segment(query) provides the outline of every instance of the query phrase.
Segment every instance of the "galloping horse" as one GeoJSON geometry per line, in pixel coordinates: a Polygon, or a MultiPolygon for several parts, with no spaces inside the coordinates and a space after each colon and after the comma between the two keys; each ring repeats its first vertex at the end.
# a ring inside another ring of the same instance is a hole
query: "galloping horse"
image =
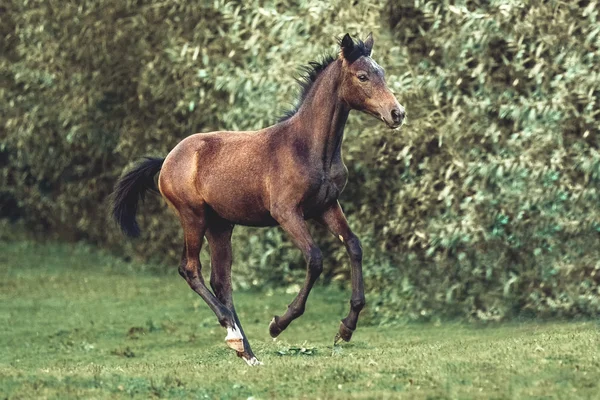
{"type": "Polygon", "coordinates": [[[405,112],[385,83],[383,69],[370,57],[374,39],[370,33],[365,41],[354,41],[347,33],[340,42],[340,51],[338,57],[328,57],[320,63],[310,62],[298,106],[275,125],[254,132],[218,132],[194,134],[184,139],[163,159],[146,159],[120,179],[115,188],[113,215],[125,233],[134,237],[140,234],[135,217],[138,202],[147,190],[157,190],[153,178],[159,171],[158,188],[163,197],[179,218],[184,232],[184,246],[179,273],[217,316],[219,323],[227,330],[226,343],[251,366],[261,364],[254,355],[235,310],[232,297],[231,274],[232,257],[231,236],[235,225],[260,226],[280,226],[302,252],[307,264],[307,274],[302,288],[282,316],[275,316],[269,326],[270,336],[276,337],[304,312],[309,292],[322,271],[322,254],[309,232],[306,221],[312,219],[321,223],[344,244],[350,257],[352,289],[349,314],[341,322],[336,340],[349,341],[356,327],[359,314],[365,303],[362,272],[362,249],[358,239],[349,227],[338,199],[347,182],[347,169],[342,160],[341,150],[344,128],[350,111],[354,109],[373,115],[393,129],[402,125],[405,112]],[[211,263],[210,292],[202,278],[199,256],[205,235],[210,249],[211,263]]]}

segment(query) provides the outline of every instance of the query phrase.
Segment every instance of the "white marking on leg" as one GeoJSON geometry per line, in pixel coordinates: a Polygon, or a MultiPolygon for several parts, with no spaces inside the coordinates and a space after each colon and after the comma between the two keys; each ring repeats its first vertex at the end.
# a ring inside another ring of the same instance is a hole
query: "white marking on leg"
{"type": "Polygon", "coordinates": [[[256,366],[263,365],[263,363],[259,361],[256,357],[248,358],[242,357],[246,363],[250,366],[256,366]]]}
{"type": "Polygon", "coordinates": [[[343,243],[344,241],[343,237],[341,236],[343,235],[340,235],[338,236],[340,241],[343,243]]]}
{"type": "Polygon", "coordinates": [[[239,339],[243,340],[243,337],[237,325],[238,324],[234,324],[234,327],[227,327],[227,335],[225,339],[226,341],[239,339]]]}

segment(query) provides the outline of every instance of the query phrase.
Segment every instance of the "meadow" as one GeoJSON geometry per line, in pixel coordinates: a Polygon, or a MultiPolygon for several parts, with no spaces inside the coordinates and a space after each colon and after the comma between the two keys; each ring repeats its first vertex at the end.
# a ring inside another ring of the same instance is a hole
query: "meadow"
{"type": "Polygon", "coordinates": [[[0,399],[62,398],[214,398],[225,399],[316,398],[473,399],[598,399],[600,375],[600,327],[597,321],[557,322],[521,321],[499,324],[465,324],[445,320],[427,324],[403,323],[387,326],[359,326],[351,343],[332,347],[340,318],[345,315],[349,293],[333,286],[315,287],[304,316],[295,322],[275,341],[268,336],[267,325],[273,314],[282,312],[294,295],[295,288],[235,292],[237,310],[262,367],[249,367],[224,345],[225,333],[209,310],[176,273],[132,262],[127,263],[84,245],[0,241],[0,399]]]}

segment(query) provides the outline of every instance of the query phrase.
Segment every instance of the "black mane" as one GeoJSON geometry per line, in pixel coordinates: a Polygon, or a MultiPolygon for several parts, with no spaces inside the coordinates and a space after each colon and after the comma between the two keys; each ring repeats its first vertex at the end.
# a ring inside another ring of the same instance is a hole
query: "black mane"
{"type": "MultiPolygon", "coordinates": [[[[300,77],[296,79],[301,86],[301,90],[299,100],[294,108],[286,112],[279,120],[279,123],[289,119],[296,113],[308,94],[311,88],[318,77],[330,64],[336,60],[336,57],[327,54],[320,62],[312,61],[308,63],[308,65],[301,68],[303,73],[300,77]]],[[[338,41],[341,48],[343,57],[350,63],[352,63],[363,56],[369,57],[371,52],[366,46],[362,39],[355,42],[346,34],[348,39],[343,38],[338,41]],[[349,39],[349,43],[344,41],[349,39]]]]}
{"type": "Polygon", "coordinates": [[[326,55],[320,62],[313,61],[309,62],[308,65],[301,67],[302,75],[296,79],[301,88],[299,99],[296,106],[292,109],[286,112],[279,120],[279,123],[290,118],[297,112],[317,78],[330,64],[336,60],[336,58],[330,55],[326,55]]]}

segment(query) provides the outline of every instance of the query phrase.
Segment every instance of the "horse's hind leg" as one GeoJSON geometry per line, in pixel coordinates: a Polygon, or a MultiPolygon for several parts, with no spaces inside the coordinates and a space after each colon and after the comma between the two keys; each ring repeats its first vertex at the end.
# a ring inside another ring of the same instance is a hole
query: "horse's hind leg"
{"type": "Polygon", "coordinates": [[[236,324],[234,316],[228,308],[218,300],[212,292],[206,287],[201,272],[201,267],[199,256],[201,250],[203,237],[206,231],[205,207],[201,206],[193,209],[178,209],[184,232],[185,247],[181,263],[179,269],[179,273],[187,282],[192,289],[201,296],[218,318],[219,323],[227,329],[228,334],[226,338],[228,345],[236,350],[243,350],[241,343],[242,336],[240,331],[236,324]]]}
{"type": "Polygon", "coordinates": [[[254,355],[235,310],[233,302],[231,278],[232,253],[231,242],[231,236],[233,229],[233,225],[227,221],[216,218],[211,218],[209,224],[206,234],[210,249],[211,257],[211,275],[210,282],[212,289],[219,301],[227,307],[232,314],[242,336],[243,349],[237,349],[238,355],[242,358],[250,365],[261,365],[254,355]]]}

